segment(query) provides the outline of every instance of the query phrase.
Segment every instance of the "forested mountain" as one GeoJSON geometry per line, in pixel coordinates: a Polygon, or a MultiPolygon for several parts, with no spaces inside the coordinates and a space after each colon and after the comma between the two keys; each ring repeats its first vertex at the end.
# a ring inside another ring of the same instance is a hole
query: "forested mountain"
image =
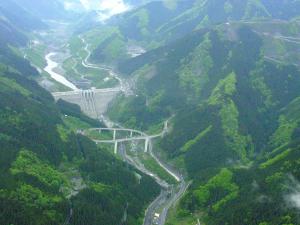
{"type": "MultiPolygon", "coordinates": [[[[119,62],[119,70],[136,81],[136,96],[131,98],[119,97],[110,111],[110,117],[128,126],[146,130],[174,114],[172,131],[161,141],[158,147],[167,153],[169,159],[181,168],[185,168],[187,175],[194,183],[167,224],[194,224],[198,217],[205,224],[261,224],[299,224],[299,205],[297,204],[299,191],[295,186],[300,178],[299,169],[299,124],[300,71],[296,60],[288,60],[300,56],[294,49],[299,48],[299,23],[296,18],[299,14],[299,1],[288,1],[272,5],[270,1],[231,1],[224,1],[224,6],[233,5],[229,13],[222,14],[211,11],[219,1],[198,1],[198,6],[211,23],[202,26],[197,19],[198,30],[191,29],[185,36],[137,57],[119,62]],[[244,20],[254,20],[250,24],[244,20]]],[[[221,3],[219,12],[225,12],[221,3]]],[[[164,27],[170,27],[167,23],[164,27]]]]}
{"type": "MultiPolygon", "coordinates": [[[[189,193],[182,202],[178,210],[177,220],[187,217],[192,213],[196,215],[204,213],[202,217],[205,224],[284,224],[288,221],[292,224],[298,224],[298,209],[286,198],[293,194],[288,177],[299,180],[298,162],[299,158],[299,121],[300,73],[297,67],[290,65],[277,65],[264,59],[262,50],[263,40],[248,27],[241,26],[235,30],[236,41],[229,40],[221,29],[202,29],[168,46],[154,50],[126,62],[119,67],[121,71],[135,77],[138,82],[137,96],[130,99],[120,97],[115,106],[121,106],[116,114],[116,107],[111,109],[111,117],[129,126],[144,129],[174,114],[172,132],[161,141],[160,146],[178,166],[185,168],[190,179],[194,181],[189,193]]],[[[168,224],[177,224],[174,220],[168,224]]]]}
{"type": "MultiPolygon", "coordinates": [[[[121,60],[127,53],[127,45],[140,45],[149,50],[169,43],[185,36],[195,30],[219,24],[236,21],[251,21],[275,19],[276,20],[289,20],[297,17],[300,9],[300,5],[299,1],[293,1],[275,2],[271,0],[260,0],[256,1],[250,0],[245,1],[227,0],[192,0],[190,1],[152,1],[136,9],[112,18],[105,26],[105,38],[99,39],[98,48],[95,49],[91,59],[97,62],[110,63],[115,60],[121,60]],[[117,49],[118,54],[112,54],[108,49],[117,49]]],[[[102,25],[94,25],[94,29],[101,35],[104,30],[102,25]]]]}
{"type": "MultiPolygon", "coordinates": [[[[154,154],[168,161],[182,172],[188,188],[175,206],[170,208],[166,225],[193,225],[197,222],[206,225],[299,225],[300,162],[300,0],[275,1],[271,0],[234,0],[146,1],[126,0],[136,8],[103,22],[96,19],[99,12],[89,11],[75,19],[67,20],[75,31],[69,44],[62,44],[62,52],[67,55],[76,52],[71,58],[77,65],[68,65],[75,71],[77,66],[86,68],[87,60],[114,67],[115,73],[123,75],[122,80],[133,93],[120,94],[110,105],[108,113],[109,118],[127,128],[132,128],[151,133],[163,124],[170,129],[153,147],[154,154]],[[86,58],[89,50],[93,51],[90,58],[86,58]]],[[[22,55],[20,48],[26,46],[33,31],[47,29],[46,21],[68,19],[62,0],[49,1],[9,0],[0,4],[0,224],[29,225],[54,225],[59,224],[82,225],[135,225],[142,224],[146,208],[159,193],[159,187],[152,178],[143,174],[113,155],[107,147],[96,145],[93,141],[82,135],[81,129],[104,126],[101,122],[90,118],[83,114],[78,106],[60,100],[56,103],[52,96],[33,80],[39,74],[22,55]]],[[[95,70],[92,75],[97,76],[99,71],[95,70]]]]}
{"type": "Polygon", "coordinates": [[[67,17],[68,16],[68,12],[64,10],[64,6],[62,2],[58,0],[50,0],[52,1],[44,0],[35,1],[27,0],[8,0],[14,2],[27,11],[33,15],[43,20],[56,19],[63,19],[67,17]]]}
{"type": "Polygon", "coordinates": [[[37,76],[37,71],[32,67],[31,67],[29,62],[19,55],[17,48],[23,47],[27,44],[29,40],[28,36],[28,32],[32,31],[36,29],[41,29],[47,27],[41,20],[27,12],[12,1],[8,0],[0,3],[0,57],[1,63],[11,67],[26,75],[37,76]]]}
{"type": "Polygon", "coordinates": [[[1,1],[0,6],[1,21],[2,20],[12,23],[9,25],[14,26],[21,30],[29,30],[45,28],[46,26],[39,18],[27,11],[18,4],[12,0],[9,0],[5,1],[1,1]]]}
{"type": "MultiPolygon", "coordinates": [[[[12,14],[13,10],[6,8],[1,8],[1,24],[0,47],[0,164],[0,224],[36,225],[71,224],[100,224],[113,225],[121,223],[127,215],[125,224],[132,225],[139,224],[143,219],[144,211],[149,203],[159,192],[158,186],[153,179],[142,174],[113,156],[106,148],[100,148],[87,138],[77,133],[76,129],[81,126],[85,128],[104,125],[82,114],[78,106],[61,101],[56,103],[51,95],[37,84],[32,78],[39,74],[21,54],[18,48],[27,44],[27,34],[30,30],[44,27],[34,26],[25,27],[25,24],[34,25],[33,19],[37,21],[36,24],[41,24],[39,20],[31,16],[20,9],[14,8],[25,14],[12,14]]],[[[10,3],[1,3],[1,6],[10,7],[10,3]]]]}
{"type": "Polygon", "coordinates": [[[6,1],[1,1],[0,6],[0,10],[1,16],[7,17],[11,21],[12,21],[14,26],[16,26],[20,29],[28,29],[33,30],[46,28],[48,26],[42,21],[49,20],[55,20],[53,19],[62,20],[68,18],[75,13],[72,10],[68,11],[64,6],[63,2],[58,0],[54,0],[50,1],[44,0],[35,1],[27,0],[4,0],[6,1]]]}
{"type": "Polygon", "coordinates": [[[0,35],[1,45],[5,45],[9,44],[15,46],[24,46],[27,41],[27,37],[25,33],[30,31],[42,29],[47,27],[46,24],[41,21],[41,19],[35,16],[26,10],[14,1],[12,0],[5,1],[0,1],[0,35]]]}
{"type": "Polygon", "coordinates": [[[98,148],[93,142],[71,130],[62,120],[62,113],[78,120],[83,119],[92,126],[99,126],[96,121],[84,119],[79,111],[65,104],[61,104],[57,108],[51,95],[25,76],[29,74],[20,74],[15,72],[13,68],[1,65],[0,79],[1,111],[1,133],[0,137],[1,147],[1,158],[0,206],[1,210],[0,224],[63,224],[68,217],[71,209],[73,214],[70,224],[115,224],[121,221],[126,209],[128,214],[128,224],[136,224],[142,219],[144,206],[158,193],[157,187],[153,180],[140,174],[138,179],[135,171],[113,157],[107,150],[98,148]],[[74,186],[74,182],[81,182],[78,192],[74,186]]]}

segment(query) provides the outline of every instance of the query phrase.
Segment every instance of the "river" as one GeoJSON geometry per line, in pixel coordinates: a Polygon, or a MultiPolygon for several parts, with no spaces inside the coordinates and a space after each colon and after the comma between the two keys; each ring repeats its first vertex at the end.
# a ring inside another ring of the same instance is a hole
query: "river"
{"type": "MultiPolygon", "coordinates": [[[[130,164],[139,170],[143,173],[148,175],[154,178],[156,182],[160,185],[161,189],[160,195],[150,204],[145,212],[145,216],[144,218],[143,225],[152,225],[154,222],[154,214],[161,212],[159,218],[155,222],[155,224],[160,225],[164,225],[166,221],[168,212],[170,208],[176,204],[186,191],[190,184],[191,183],[186,183],[182,175],[181,175],[169,168],[167,164],[160,160],[153,151],[151,140],[150,143],[149,152],[152,157],[158,164],[160,166],[178,182],[178,185],[169,185],[163,180],[162,180],[156,175],[146,169],[141,163],[137,162],[126,154],[126,150],[122,144],[119,153],[123,159],[123,160],[130,164]]],[[[91,52],[88,47],[88,43],[81,37],[80,38],[84,45],[84,49],[87,53],[87,57],[82,60],[82,64],[84,67],[97,69],[101,70],[103,69],[108,71],[111,76],[115,77],[119,82],[120,90],[130,95],[131,90],[130,85],[117,74],[110,67],[102,66],[95,65],[88,62],[91,52]]],[[[165,121],[163,131],[157,136],[164,136],[168,131],[168,124],[169,120],[165,121]]],[[[114,123],[107,118],[102,117],[111,123],[107,123],[109,128],[109,124],[113,125],[114,123]]]]}
{"type": "Polygon", "coordinates": [[[54,57],[58,54],[54,52],[51,52],[45,56],[46,62],[47,60],[47,65],[44,69],[44,71],[45,71],[50,74],[50,75],[54,80],[67,87],[75,91],[78,90],[79,90],[75,85],[66,79],[63,75],[59,74],[53,70],[59,66],[59,65],[57,62],[53,61],[53,57],[54,57]]]}
{"type": "MultiPolygon", "coordinates": [[[[178,191],[176,187],[167,185],[164,181],[160,179],[151,173],[151,171],[147,171],[142,167],[138,165],[132,160],[126,156],[126,150],[124,149],[119,152],[128,163],[133,165],[139,170],[144,173],[154,177],[157,182],[162,188],[161,194],[150,204],[146,211],[144,220],[143,225],[149,225],[153,224],[153,219],[154,213],[161,211],[161,214],[159,219],[156,223],[160,225],[164,225],[166,220],[167,214],[169,210],[182,196],[185,192],[189,185],[186,183],[181,175],[178,175],[173,171],[153,153],[151,147],[150,154],[165,171],[175,178],[178,182],[178,191]]],[[[54,71],[57,68],[59,68],[59,63],[54,61],[55,56],[59,53],[51,52],[45,56],[47,62],[47,66],[43,70],[49,73],[54,80],[67,87],[75,91],[79,90],[73,83],[68,80],[62,75],[54,71]]],[[[81,38],[83,44],[85,45],[84,50],[88,53],[87,57],[82,60],[82,64],[84,67],[97,69],[102,70],[108,70],[110,75],[116,78],[119,82],[119,90],[124,92],[130,93],[130,86],[109,67],[100,67],[100,66],[88,63],[88,60],[91,54],[90,50],[88,49],[88,45],[85,40],[81,38]]],[[[167,130],[167,120],[165,126],[162,136],[167,130]]]]}

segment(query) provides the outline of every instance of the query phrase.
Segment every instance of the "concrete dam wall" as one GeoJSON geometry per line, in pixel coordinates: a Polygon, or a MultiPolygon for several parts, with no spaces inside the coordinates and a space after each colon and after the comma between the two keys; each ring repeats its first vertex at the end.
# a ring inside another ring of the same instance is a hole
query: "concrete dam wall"
{"type": "Polygon", "coordinates": [[[108,105],[119,92],[121,90],[112,88],[110,89],[105,89],[83,90],[76,91],[62,92],[58,92],[52,93],[52,94],[57,102],[58,98],[68,102],[79,105],[82,111],[87,115],[92,118],[98,119],[103,114],[106,112],[108,105]]]}

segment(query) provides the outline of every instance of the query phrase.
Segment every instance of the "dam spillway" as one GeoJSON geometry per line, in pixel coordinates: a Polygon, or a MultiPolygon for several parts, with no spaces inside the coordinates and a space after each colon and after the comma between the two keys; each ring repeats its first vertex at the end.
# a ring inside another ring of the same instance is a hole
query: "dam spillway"
{"type": "Polygon", "coordinates": [[[120,91],[120,89],[118,88],[109,88],[107,89],[96,89],[82,90],[78,90],[66,92],[56,92],[52,93],[52,94],[56,101],[60,99],[61,99],[70,103],[76,104],[80,106],[81,110],[87,115],[92,118],[96,119],[100,118],[101,115],[105,113],[107,109],[109,104],[116,96],[120,91]]]}

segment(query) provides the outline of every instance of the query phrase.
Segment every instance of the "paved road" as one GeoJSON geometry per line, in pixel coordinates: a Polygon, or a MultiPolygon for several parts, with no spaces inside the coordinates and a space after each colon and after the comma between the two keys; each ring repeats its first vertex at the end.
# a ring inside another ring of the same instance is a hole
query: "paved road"
{"type": "MultiPolygon", "coordinates": [[[[187,190],[190,184],[191,183],[186,183],[182,175],[178,173],[178,172],[171,168],[165,163],[157,156],[155,154],[153,151],[152,146],[149,151],[151,156],[156,160],[159,165],[167,171],[170,175],[174,177],[179,184],[171,187],[171,194],[164,204],[159,218],[158,225],[164,225],[166,221],[167,215],[171,207],[175,206],[176,204],[181,198],[187,190]]],[[[157,209],[162,208],[158,204],[157,209]]],[[[147,225],[149,224],[145,224],[143,225],[147,225]]]]}
{"type": "MultiPolygon", "coordinates": [[[[121,144],[119,149],[118,152],[124,161],[133,166],[139,170],[143,173],[148,175],[154,178],[157,183],[161,186],[161,192],[159,196],[151,203],[147,209],[146,208],[145,215],[143,225],[152,225],[154,213],[158,212],[159,208],[161,208],[169,201],[168,196],[169,195],[171,186],[166,182],[150,171],[145,168],[144,165],[135,160],[126,154],[125,144],[121,144]]],[[[161,223],[158,225],[162,225],[165,223],[161,223]]]]}
{"type": "MultiPolygon", "coordinates": [[[[286,36],[275,34],[277,35],[275,35],[271,33],[265,32],[254,31],[256,30],[253,31],[259,35],[268,37],[282,41],[296,44],[300,45],[300,38],[291,36],[286,36]]],[[[299,67],[299,64],[297,63],[295,63],[283,61],[282,60],[271,56],[266,56],[265,54],[264,59],[280,64],[288,64],[293,65],[297,67],[299,67]]]]}
{"type": "Polygon", "coordinates": [[[71,202],[70,204],[70,208],[69,213],[63,225],[69,225],[73,215],[73,207],[71,202]]]}
{"type": "Polygon", "coordinates": [[[90,68],[95,69],[108,71],[109,75],[119,81],[119,86],[120,90],[124,92],[127,95],[131,95],[133,94],[131,90],[131,88],[128,82],[124,81],[116,72],[114,72],[113,68],[106,66],[101,66],[90,63],[89,64],[89,59],[91,55],[91,51],[89,49],[89,45],[83,38],[79,36],[80,39],[85,46],[84,49],[87,53],[87,54],[86,58],[82,60],[82,65],[87,68],[90,68]]]}
{"type": "Polygon", "coordinates": [[[124,144],[121,144],[119,150],[118,148],[118,153],[122,158],[125,161],[129,164],[133,166],[143,173],[154,178],[157,183],[163,188],[165,189],[169,188],[169,184],[163,180],[155,174],[154,174],[150,171],[144,167],[144,165],[140,162],[138,160],[134,159],[128,155],[127,155],[126,151],[125,146],[124,144]]]}
{"type": "Polygon", "coordinates": [[[161,189],[161,193],[160,194],[150,205],[147,209],[145,213],[145,217],[144,220],[143,225],[152,225],[153,223],[153,217],[156,212],[157,212],[158,208],[164,204],[167,200],[168,195],[168,191],[164,190],[166,189],[161,189]]]}
{"type": "Polygon", "coordinates": [[[146,136],[144,137],[148,136],[148,135],[141,131],[133,129],[123,128],[92,128],[88,130],[91,131],[119,131],[132,132],[134,134],[138,134],[142,136],[146,136]]]}
{"type": "MultiPolygon", "coordinates": [[[[145,168],[143,164],[133,159],[127,155],[124,145],[121,145],[119,152],[123,159],[124,160],[142,172],[154,178],[161,187],[161,192],[159,196],[153,201],[147,209],[145,213],[144,225],[151,225],[153,221],[154,212],[155,213],[159,212],[160,209],[162,209],[161,216],[159,219],[159,225],[164,225],[168,211],[180,198],[184,193],[188,186],[185,182],[182,176],[178,175],[178,173],[169,168],[169,167],[153,153],[151,139],[159,137],[165,135],[168,130],[168,121],[166,121],[164,128],[162,132],[156,135],[148,136],[145,133],[141,139],[150,138],[151,151],[151,155],[163,169],[176,179],[179,183],[178,187],[174,186],[170,186],[167,182],[161,179],[150,171],[145,168]]],[[[107,70],[111,76],[119,81],[119,86],[113,89],[109,89],[91,90],[94,91],[106,92],[109,91],[122,91],[128,95],[132,94],[128,83],[123,81],[111,68],[107,67],[102,67],[89,63],[88,60],[91,54],[90,50],[88,45],[82,37],[81,39],[84,44],[85,44],[85,48],[84,48],[87,53],[87,57],[82,60],[82,65],[87,68],[90,68],[102,70],[107,70]]],[[[64,95],[69,94],[71,95],[80,90],[73,90],[75,91],[60,93],[55,93],[58,95],[64,95]]],[[[71,208],[69,218],[66,219],[67,224],[73,214],[73,210],[71,208]]],[[[136,140],[136,138],[127,138],[123,141],[132,141],[136,140]]]]}
{"type": "Polygon", "coordinates": [[[177,175],[179,174],[173,170],[165,163],[154,154],[152,146],[152,143],[150,143],[150,145],[149,152],[153,159],[155,159],[156,162],[168,173],[178,182],[182,182],[180,181],[184,179],[182,177],[181,175],[177,175]]]}
{"type": "Polygon", "coordinates": [[[172,195],[169,201],[165,207],[164,208],[160,216],[159,223],[159,225],[164,225],[167,217],[167,214],[169,210],[171,207],[176,205],[177,203],[185,193],[186,192],[188,188],[191,183],[187,183],[182,179],[180,184],[179,187],[179,191],[172,194],[172,195]]]}
{"type": "Polygon", "coordinates": [[[171,207],[173,207],[180,199],[184,194],[188,188],[190,184],[191,183],[186,183],[182,176],[177,174],[178,173],[167,167],[154,153],[151,149],[151,154],[159,163],[162,167],[163,168],[177,180],[178,180],[179,184],[177,185],[170,186],[168,191],[166,192],[167,196],[167,198],[163,198],[163,201],[156,200],[150,205],[150,209],[148,211],[145,216],[144,224],[142,225],[151,225],[154,217],[154,213],[159,213],[160,215],[158,222],[158,225],[164,225],[166,221],[167,215],[171,207]]]}
{"type": "Polygon", "coordinates": [[[291,36],[275,35],[271,33],[266,32],[262,32],[254,31],[256,33],[260,35],[266,36],[272,38],[284,41],[293,43],[298,44],[300,44],[300,38],[291,36]]]}
{"type": "MultiPolygon", "coordinates": [[[[152,143],[150,141],[150,146],[149,150],[150,154],[163,169],[176,179],[176,181],[180,184],[176,185],[170,186],[168,191],[167,194],[167,198],[164,199],[164,202],[157,201],[156,200],[152,206],[151,204],[151,209],[145,216],[145,220],[143,225],[151,225],[153,220],[153,216],[155,212],[160,212],[160,216],[158,221],[158,225],[164,225],[166,221],[167,215],[171,207],[175,205],[180,199],[184,194],[188,188],[190,184],[191,183],[186,183],[182,175],[178,173],[178,172],[171,168],[156,155],[153,151],[152,143]],[[158,210],[163,209],[160,211],[158,210]]],[[[172,117],[171,118],[165,121],[163,130],[160,134],[160,136],[164,136],[168,131],[169,130],[168,125],[169,121],[172,117]]]]}
{"type": "MultiPolygon", "coordinates": [[[[157,220],[158,225],[164,225],[166,221],[167,215],[171,207],[175,205],[180,199],[184,194],[189,187],[190,183],[186,183],[182,175],[172,169],[157,156],[154,154],[151,141],[150,139],[150,154],[157,162],[161,167],[178,181],[178,185],[168,185],[167,182],[161,179],[156,175],[146,169],[145,169],[144,165],[127,155],[126,152],[125,145],[121,144],[120,148],[117,153],[120,154],[124,161],[125,161],[138,169],[142,172],[151,176],[155,179],[158,184],[162,187],[160,195],[150,204],[146,211],[144,220],[143,225],[152,225],[155,212],[160,214],[158,221],[157,220]]],[[[153,136],[161,136],[165,135],[168,131],[168,125],[169,119],[165,123],[163,131],[158,135],[153,136]]]]}

